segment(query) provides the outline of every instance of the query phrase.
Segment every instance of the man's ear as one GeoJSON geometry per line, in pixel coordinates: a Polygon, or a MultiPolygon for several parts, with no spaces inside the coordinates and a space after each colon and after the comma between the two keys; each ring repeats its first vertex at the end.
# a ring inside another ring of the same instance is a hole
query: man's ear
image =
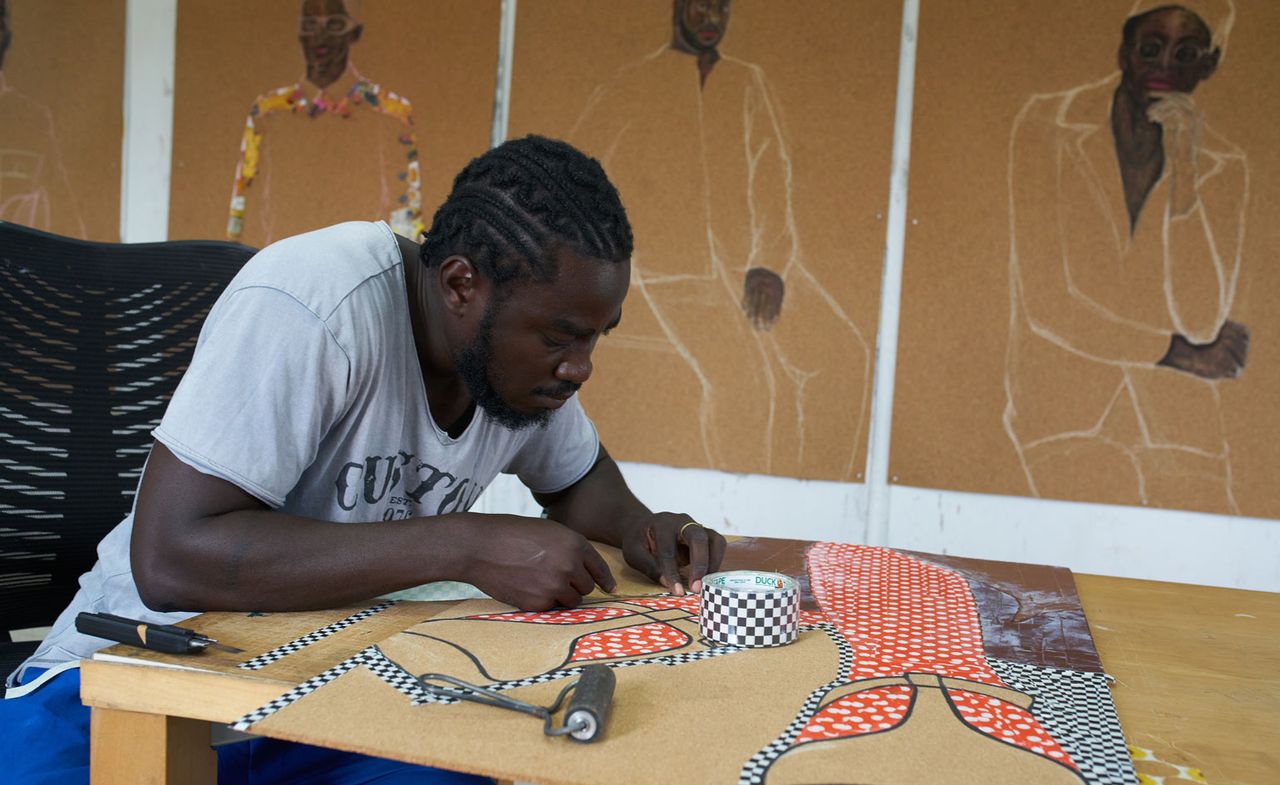
{"type": "Polygon", "coordinates": [[[357,43],[361,37],[363,29],[363,24],[358,24],[350,31],[349,35],[348,46],[357,43]]]}
{"type": "Polygon", "coordinates": [[[487,282],[481,278],[472,262],[466,256],[454,255],[444,259],[438,270],[438,278],[445,308],[451,315],[462,317],[477,309],[482,313],[488,294],[487,282]]]}

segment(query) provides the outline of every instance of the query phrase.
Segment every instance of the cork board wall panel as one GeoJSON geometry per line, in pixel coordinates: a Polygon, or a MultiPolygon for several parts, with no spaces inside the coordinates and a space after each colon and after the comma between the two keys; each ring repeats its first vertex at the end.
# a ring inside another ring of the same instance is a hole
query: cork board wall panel
{"type": "Polygon", "coordinates": [[[290,235],[346,220],[386,220],[401,234],[415,235],[444,198],[456,172],[489,144],[499,25],[499,0],[410,0],[273,2],[186,0],[179,5],[170,238],[236,239],[256,248],[290,235]],[[318,100],[319,85],[308,81],[308,62],[315,81],[329,83],[318,100]]]}
{"type": "Polygon", "coordinates": [[[1092,0],[1088,4],[925,4],[921,13],[901,327],[891,466],[893,481],[915,486],[1272,517],[1280,516],[1280,495],[1271,476],[1280,459],[1280,420],[1273,405],[1280,378],[1280,313],[1266,295],[1280,290],[1280,270],[1272,261],[1280,244],[1280,155],[1274,130],[1280,95],[1261,87],[1280,77],[1280,57],[1264,36],[1280,22],[1280,6],[1260,0],[1203,0],[1135,22],[1131,45],[1122,48],[1125,20],[1163,5],[1145,0],[1092,0]]]}
{"type": "Polygon", "coordinates": [[[59,234],[99,241],[119,240],[120,212],[125,0],[67,0],[55,4],[36,0],[0,0],[0,15],[4,27],[0,44],[0,219],[59,234]]]}
{"type": "Polygon", "coordinates": [[[509,136],[537,133],[567,138],[601,160],[623,196],[636,236],[632,283],[622,323],[595,351],[595,374],[581,395],[614,456],[633,461],[835,480],[862,480],[885,222],[901,10],[899,3],[736,0],[725,18],[720,2],[692,3],[676,47],[672,40],[683,3],[665,0],[607,3],[569,1],[518,5],[509,136]],[[699,47],[715,65],[700,79],[699,47]]]}

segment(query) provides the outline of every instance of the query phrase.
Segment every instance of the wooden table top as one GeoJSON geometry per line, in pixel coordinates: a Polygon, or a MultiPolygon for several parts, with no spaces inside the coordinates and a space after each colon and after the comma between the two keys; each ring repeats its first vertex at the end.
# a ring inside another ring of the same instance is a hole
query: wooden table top
{"type": "MultiPolygon", "coordinates": [[[[1138,763],[1138,772],[1166,777],[1165,784],[1206,781],[1212,785],[1257,785],[1280,782],[1280,594],[1083,575],[1075,575],[1077,586],[1105,670],[1117,680],[1111,691],[1129,744],[1149,751],[1153,760],[1138,763]]],[[[272,667],[269,676],[235,667],[244,657],[229,654],[224,662],[211,652],[201,655],[200,670],[143,667],[117,662],[90,660],[83,665],[82,696],[88,705],[229,723],[270,700],[300,681],[417,622],[451,607],[454,603],[401,603],[290,657],[288,670],[272,667]]],[[[272,642],[265,641],[262,650],[343,617],[365,606],[322,612],[271,615],[272,642]]],[[[219,613],[201,616],[191,624],[216,638],[231,640],[253,620],[243,614],[219,613]]],[[[169,656],[116,646],[110,651],[160,661],[169,656]]]]}
{"type": "Polygon", "coordinates": [[[1176,766],[1199,768],[1210,785],[1261,785],[1280,782],[1280,594],[1077,574],[1077,587],[1106,671],[1116,679],[1111,692],[1129,744],[1152,751],[1165,765],[1139,763],[1138,771],[1168,777],[1165,782],[1197,781],[1185,774],[1178,779],[1176,766]]]}

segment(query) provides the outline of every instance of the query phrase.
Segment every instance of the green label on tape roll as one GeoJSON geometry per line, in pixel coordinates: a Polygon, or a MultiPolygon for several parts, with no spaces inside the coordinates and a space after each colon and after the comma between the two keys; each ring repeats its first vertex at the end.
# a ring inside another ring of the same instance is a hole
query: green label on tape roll
{"type": "Polygon", "coordinates": [[[704,584],[718,588],[733,591],[784,591],[797,589],[798,585],[794,579],[778,573],[739,570],[712,574],[704,578],[704,584]]]}

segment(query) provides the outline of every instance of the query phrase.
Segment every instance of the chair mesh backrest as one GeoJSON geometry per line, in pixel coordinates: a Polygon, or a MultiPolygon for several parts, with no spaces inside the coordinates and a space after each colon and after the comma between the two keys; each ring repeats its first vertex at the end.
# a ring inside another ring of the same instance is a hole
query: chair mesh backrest
{"type": "Polygon", "coordinates": [[[82,242],[0,222],[0,631],[51,624],[76,591],[78,577],[95,563],[97,542],[129,512],[155,426],[189,361],[202,323],[211,305],[254,250],[237,244],[199,241],[127,245],[82,242]]]}

